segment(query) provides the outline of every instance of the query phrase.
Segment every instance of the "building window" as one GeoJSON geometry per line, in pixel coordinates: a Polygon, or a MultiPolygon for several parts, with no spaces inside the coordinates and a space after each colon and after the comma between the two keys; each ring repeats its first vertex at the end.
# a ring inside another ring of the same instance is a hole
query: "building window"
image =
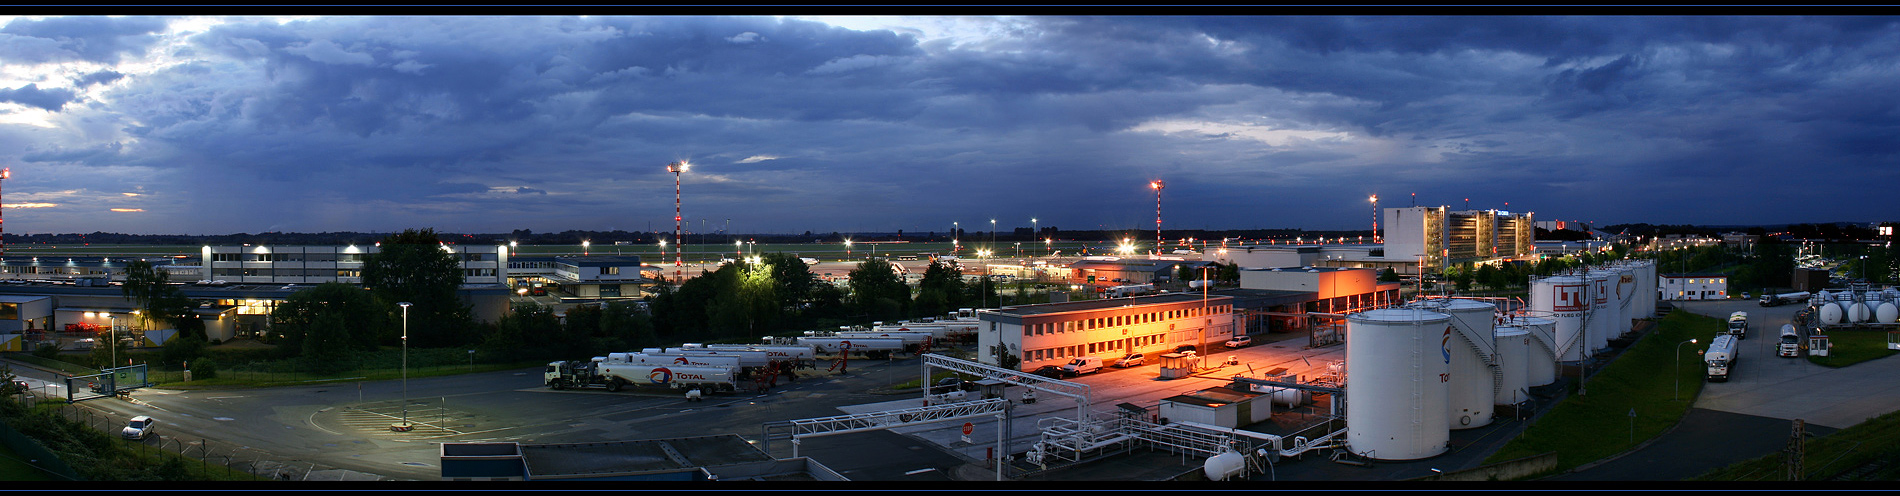
{"type": "Polygon", "coordinates": [[[601,275],[618,275],[620,272],[620,267],[601,267],[601,275]]]}

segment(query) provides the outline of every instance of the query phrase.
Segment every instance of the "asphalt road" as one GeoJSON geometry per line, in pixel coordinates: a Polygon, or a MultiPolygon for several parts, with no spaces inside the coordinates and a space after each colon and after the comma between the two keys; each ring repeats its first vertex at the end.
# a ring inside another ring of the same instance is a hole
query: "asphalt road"
{"type": "MultiPolygon", "coordinates": [[[[854,361],[847,375],[805,370],[806,377],[764,394],[718,394],[702,402],[686,402],[680,394],[664,392],[555,391],[542,386],[540,368],[407,380],[407,418],[419,427],[407,433],[390,432],[388,424],[404,418],[403,381],[344,382],[280,388],[183,391],[154,388],[134,391],[128,400],[106,398],[79,403],[114,419],[101,425],[119,425],[134,415],[150,415],[160,420],[160,445],[167,439],[193,446],[209,441],[213,455],[237,450],[242,458],[261,458],[294,469],[299,479],[308,471],[310,480],[440,480],[438,443],[446,441],[515,441],[530,445],[682,437],[731,433],[757,440],[766,421],[840,415],[840,405],[871,403],[888,399],[869,390],[916,378],[916,360],[854,361]]],[[[940,480],[963,460],[892,433],[866,433],[807,440],[800,450],[853,480],[940,480]]],[[[14,370],[38,390],[44,384],[57,382],[54,374],[14,362],[14,370]]],[[[776,456],[789,457],[789,446],[775,446],[776,456]]]]}
{"type": "MultiPolygon", "coordinates": [[[[1557,480],[1596,481],[1662,481],[1687,479],[1720,467],[1774,453],[1784,448],[1794,419],[1804,419],[1810,432],[1821,436],[1859,423],[1869,418],[1900,409],[1900,384],[1890,379],[1900,374],[1900,359],[1889,357],[1837,369],[1818,366],[1803,358],[1777,357],[1774,350],[1780,325],[1789,323],[1802,305],[1764,307],[1747,300],[1673,302],[1680,309],[1725,320],[1732,311],[1748,311],[1751,323],[1749,335],[1741,344],[1741,353],[1728,382],[1705,383],[1691,410],[1678,425],[1643,448],[1583,470],[1553,478],[1557,480]]],[[[1685,356],[1685,366],[1701,366],[1685,356]]]]}

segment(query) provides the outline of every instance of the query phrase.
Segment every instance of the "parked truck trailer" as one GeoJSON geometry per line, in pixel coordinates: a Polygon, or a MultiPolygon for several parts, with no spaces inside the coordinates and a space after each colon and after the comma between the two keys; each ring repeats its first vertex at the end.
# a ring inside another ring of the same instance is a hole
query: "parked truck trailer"
{"type": "Polygon", "coordinates": [[[1736,347],[1738,340],[1734,335],[1719,335],[1711,343],[1703,356],[1707,366],[1707,380],[1711,382],[1723,382],[1727,381],[1736,362],[1737,356],[1736,347]]]}

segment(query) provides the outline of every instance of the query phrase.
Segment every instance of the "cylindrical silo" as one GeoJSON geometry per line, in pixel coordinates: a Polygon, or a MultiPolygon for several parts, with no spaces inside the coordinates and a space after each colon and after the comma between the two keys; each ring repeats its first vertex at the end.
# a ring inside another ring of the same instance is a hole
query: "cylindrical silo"
{"type": "Polygon", "coordinates": [[[1555,340],[1553,352],[1559,362],[1574,362],[1586,357],[1583,350],[1589,345],[1584,339],[1584,316],[1589,308],[1587,281],[1579,276],[1557,276],[1533,280],[1531,310],[1550,315],[1555,324],[1552,336],[1555,340]]]}
{"type": "Polygon", "coordinates": [[[1657,312],[1657,302],[1660,298],[1659,283],[1660,283],[1656,261],[1645,261],[1643,265],[1645,272],[1642,278],[1646,288],[1643,292],[1644,309],[1642,315],[1653,318],[1657,312]]]}
{"type": "Polygon", "coordinates": [[[1528,386],[1534,387],[1547,385],[1557,381],[1557,367],[1556,340],[1554,336],[1556,321],[1552,319],[1533,316],[1525,316],[1512,319],[1507,324],[1527,331],[1531,339],[1526,361],[1526,373],[1528,386]]]}
{"type": "Polygon", "coordinates": [[[1421,308],[1449,314],[1456,335],[1447,339],[1443,345],[1450,369],[1447,406],[1449,427],[1454,430],[1482,427],[1492,422],[1496,382],[1495,371],[1490,367],[1495,354],[1493,331],[1496,324],[1496,306],[1476,300],[1451,298],[1418,302],[1421,308]]]}
{"type": "Polygon", "coordinates": [[[1587,346],[1584,351],[1586,356],[1594,356],[1595,352],[1606,347],[1611,334],[1616,316],[1611,300],[1613,288],[1614,275],[1606,271],[1594,269],[1587,272],[1586,276],[1589,284],[1591,306],[1586,321],[1587,346]]]}
{"type": "Polygon", "coordinates": [[[1528,361],[1535,354],[1530,351],[1534,346],[1529,331],[1516,327],[1503,326],[1495,328],[1494,335],[1498,368],[1501,373],[1499,384],[1495,392],[1494,403],[1502,405],[1514,405],[1529,398],[1528,361]]]}
{"type": "Polygon", "coordinates": [[[1615,326],[1612,337],[1620,336],[1632,329],[1633,319],[1637,318],[1634,298],[1637,287],[1635,270],[1626,265],[1620,265],[1615,268],[1616,275],[1615,298],[1613,302],[1617,308],[1615,326]]]}
{"type": "Polygon", "coordinates": [[[1447,382],[1450,372],[1442,344],[1455,334],[1447,314],[1412,308],[1390,308],[1373,310],[1349,315],[1346,342],[1346,389],[1347,443],[1349,450],[1383,460],[1409,460],[1435,456],[1446,451],[1450,435],[1446,420],[1447,382]]]}

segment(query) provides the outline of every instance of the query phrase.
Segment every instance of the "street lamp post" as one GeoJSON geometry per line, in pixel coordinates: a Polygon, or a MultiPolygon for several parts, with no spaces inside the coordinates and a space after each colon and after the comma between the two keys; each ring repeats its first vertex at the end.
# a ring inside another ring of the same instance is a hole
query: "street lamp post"
{"type": "Polygon", "coordinates": [[[953,232],[952,230],[953,244],[952,255],[957,255],[960,250],[960,226],[959,222],[953,221],[953,232]]]}
{"type": "Polygon", "coordinates": [[[996,236],[996,220],[991,218],[990,222],[992,226],[992,234],[989,248],[993,253],[996,236]]]}
{"type": "MultiPolygon", "coordinates": [[[[1039,228],[1039,222],[1037,218],[1032,218],[1032,230],[1034,231],[1031,235],[1041,235],[1039,228]]],[[[1033,244],[1032,246],[1032,252],[1033,250],[1033,244]]]]}
{"type": "Polygon", "coordinates": [[[1683,344],[1692,344],[1697,342],[1697,339],[1691,339],[1678,344],[1675,360],[1676,364],[1676,371],[1674,400],[1679,400],[1680,378],[1680,349],[1683,344]]]}
{"type": "Polygon", "coordinates": [[[397,303],[402,310],[403,327],[402,332],[402,382],[403,404],[401,421],[390,428],[394,431],[405,432],[413,428],[407,419],[408,408],[406,362],[407,352],[407,311],[412,304],[406,301],[397,303]]]}
{"type": "Polygon", "coordinates": [[[108,338],[111,356],[111,367],[117,367],[116,356],[117,341],[116,336],[116,316],[107,313],[106,315],[109,320],[108,338]]]}

